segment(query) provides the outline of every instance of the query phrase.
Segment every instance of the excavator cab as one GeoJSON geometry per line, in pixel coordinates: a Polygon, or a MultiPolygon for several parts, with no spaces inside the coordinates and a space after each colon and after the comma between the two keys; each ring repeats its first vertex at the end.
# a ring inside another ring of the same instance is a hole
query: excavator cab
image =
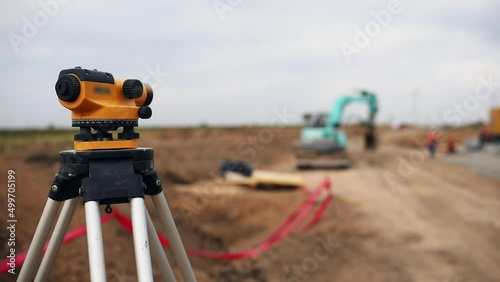
{"type": "Polygon", "coordinates": [[[328,119],[328,115],[325,111],[321,113],[308,113],[304,114],[304,121],[305,127],[314,128],[322,128],[326,126],[327,124],[328,119]]]}

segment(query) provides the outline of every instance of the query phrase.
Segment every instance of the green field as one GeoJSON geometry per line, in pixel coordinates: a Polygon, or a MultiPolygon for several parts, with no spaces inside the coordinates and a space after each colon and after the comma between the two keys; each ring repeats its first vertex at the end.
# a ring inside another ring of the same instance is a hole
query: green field
{"type": "MultiPolygon", "coordinates": [[[[73,142],[73,136],[79,131],[76,129],[23,129],[21,130],[0,130],[0,153],[23,150],[28,148],[36,144],[55,146],[62,147],[72,146],[73,142]]],[[[137,131],[143,134],[147,134],[152,132],[156,132],[162,130],[161,128],[144,128],[137,131]]]]}
{"type": "MultiPolygon", "coordinates": [[[[0,129],[0,153],[23,150],[35,145],[42,145],[62,147],[72,147],[74,134],[78,133],[78,129],[73,129],[0,129]]],[[[212,132],[238,130],[242,126],[217,126],[211,127],[204,125],[200,126],[186,127],[146,127],[138,128],[135,130],[141,134],[141,138],[153,134],[163,131],[174,131],[180,134],[190,132],[201,132],[208,131],[212,132]]],[[[253,126],[253,128],[263,128],[267,126],[258,125],[257,126],[253,126]]]]}

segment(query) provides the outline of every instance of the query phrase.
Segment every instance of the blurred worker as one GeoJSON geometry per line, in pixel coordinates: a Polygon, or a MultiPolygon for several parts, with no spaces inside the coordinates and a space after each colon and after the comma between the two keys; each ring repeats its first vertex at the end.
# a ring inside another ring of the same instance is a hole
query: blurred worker
{"type": "Polygon", "coordinates": [[[447,152],[448,154],[452,154],[456,153],[456,142],[454,137],[450,135],[447,139],[447,152]]]}
{"type": "Polygon", "coordinates": [[[427,140],[426,144],[429,150],[429,151],[431,158],[434,158],[435,154],[436,154],[437,146],[438,135],[436,131],[434,130],[430,131],[429,131],[427,135],[427,140]]]}
{"type": "Polygon", "coordinates": [[[483,124],[480,130],[479,138],[481,147],[482,147],[486,144],[485,143],[489,141],[490,137],[490,132],[489,127],[487,124],[483,124]]]}

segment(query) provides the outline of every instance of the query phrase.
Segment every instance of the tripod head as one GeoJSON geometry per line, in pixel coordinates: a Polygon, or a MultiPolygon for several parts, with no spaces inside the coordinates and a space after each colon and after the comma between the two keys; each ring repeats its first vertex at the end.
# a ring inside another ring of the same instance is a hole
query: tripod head
{"type": "Polygon", "coordinates": [[[80,127],[80,133],[75,135],[74,149],[81,151],[101,149],[132,149],[137,148],[137,141],[139,133],[134,132],[134,127],[138,127],[138,118],[149,119],[152,115],[152,111],[149,106],[153,98],[153,92],[150,86],[136,79],[129,79],[125,80],[115,79],[112,74],[95,70],[89,70],[76,67],[75,68],[62,70],[55,85],[55,90],[61,104],[66,108],[72,111],[72,127],[80,127]],[[113,138],[112,131],[117,131],[122,126],[123,131],[117,134],[117,139],[113,138]]]}

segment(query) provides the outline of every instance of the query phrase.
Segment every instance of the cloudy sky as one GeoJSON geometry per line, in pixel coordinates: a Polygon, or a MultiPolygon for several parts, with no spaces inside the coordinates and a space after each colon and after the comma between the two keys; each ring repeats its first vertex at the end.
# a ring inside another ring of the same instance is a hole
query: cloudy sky
{"type": "MultiPolygon", "coordinates": [[[[452,122],[461,123],[488,119],[488,110],[493,104],[500,105],[500,68],[500,1],[445,0],[441,1],[394,0],[350,1],[175,0],[165,1],[143,1],[22,0],[5,2],[0,12],[0,78],[3,101],[0,105],[0,127],[45,127],[51,124],[59,127],[70,126],[70,113],[57,102],[54,85],[60,70],[76,66],[110,72],[120,78],[138,78],[154,86],[153,119],[140,122],[145,125],[248,124],[267,124],[285,110],[287,122],[299,122],[304,111],[329,110],[337,96],[353,93],[356,89],[366,88],[378,93],[380,106],[379,122],[398,124],[404,122],[435,123],[452,122]]],[[[352,105],[345,115],[363,114],[367,109],[365,105],[352,105]]]]}

